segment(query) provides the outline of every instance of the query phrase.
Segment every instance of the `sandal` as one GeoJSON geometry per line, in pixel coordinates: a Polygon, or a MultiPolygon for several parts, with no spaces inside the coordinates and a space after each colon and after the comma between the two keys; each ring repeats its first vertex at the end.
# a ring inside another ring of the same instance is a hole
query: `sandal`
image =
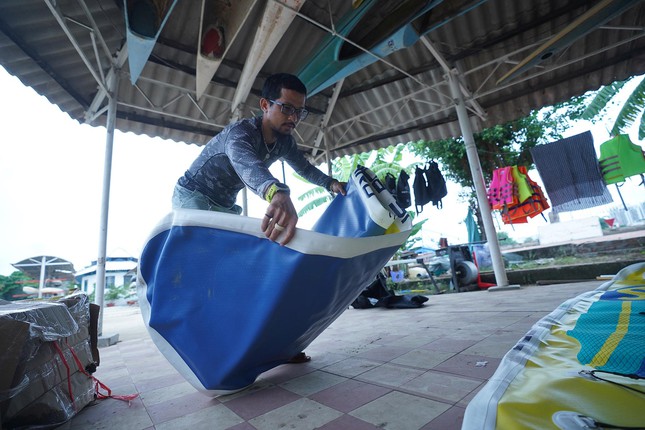
{"type": "Polygon", "coordinates": [[[303,352],[300,352],[287,361],[291,364],[296,364],[305,363],[311,361],[311,357],[307,355],[303,352]]]}

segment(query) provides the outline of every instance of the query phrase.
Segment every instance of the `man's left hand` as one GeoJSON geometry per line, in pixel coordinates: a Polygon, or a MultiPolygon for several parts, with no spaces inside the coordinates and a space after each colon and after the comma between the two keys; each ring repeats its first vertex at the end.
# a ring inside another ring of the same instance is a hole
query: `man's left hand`
{"type": "Polygon", "coordinates": [[[339,193],[344,196],[345,194],[346,196],[346,182],[341,182],[337,180],[334,179],[331,183],[329,187],[331,191],[335,193],[339,193]]]}

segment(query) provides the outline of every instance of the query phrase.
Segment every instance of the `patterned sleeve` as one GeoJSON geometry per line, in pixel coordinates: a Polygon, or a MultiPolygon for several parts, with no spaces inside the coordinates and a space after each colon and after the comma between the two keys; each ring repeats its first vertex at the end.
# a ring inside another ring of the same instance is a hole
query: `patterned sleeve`
{"type": "Polygon", "coordinates": [[[329,186],[333,180],[333,178],[327,175],[307,161],[301,152],[297,148],[296,142],[292,140],[293,143],[288,152],[284,156],[284,158],[287,162],[299,175],[316,185],[329,189],[329,186]]]}
{"type": "Polygon", "coordinates": [[[231,130],[225,145],[225,151],[233,168],[242,181],[249,189],[262,198],[270,185],[278,181],[273,176],[266,165],[259,158],[257,154],[256,146],[260,144],[256,130],[251,127],[246,127],[242,125],[231,130]]]}

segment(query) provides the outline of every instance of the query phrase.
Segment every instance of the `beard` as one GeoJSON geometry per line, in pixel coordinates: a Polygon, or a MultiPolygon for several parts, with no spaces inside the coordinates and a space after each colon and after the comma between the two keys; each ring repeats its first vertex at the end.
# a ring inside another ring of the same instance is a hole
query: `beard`
{"type": "Polygon", "coordinates": [[[296,124],[292,122],[287,122],[282,124],[279,128],[275,129],[274,130],[275,133],[282,136],[290,136],[295,128],[296,124]]]}

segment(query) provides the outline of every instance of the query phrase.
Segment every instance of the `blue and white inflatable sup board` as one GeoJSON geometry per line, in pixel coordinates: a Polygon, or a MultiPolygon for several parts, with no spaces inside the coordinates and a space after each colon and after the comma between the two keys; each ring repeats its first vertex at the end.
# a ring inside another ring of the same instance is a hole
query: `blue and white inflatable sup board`
{"type": "Polygon", "coordinates": [[[188,209],[175,210],[161,220],[149,237],[139,260],[138,293],[143,317],[153,341],[168,360],[194,387],[208,395],[230,394],[251,385],[261,373],[284,363],[303,350],[338,317],[374,278],[410,234],[411,223],[406,211],[390,206],[395,201],[369,169],[358,167],[348,184],[348,195],[336,197],[312,231],[298,229],[294,239],[284,247],[267,239],[261,231],[259,219],[221,213],[188,209]]]}

